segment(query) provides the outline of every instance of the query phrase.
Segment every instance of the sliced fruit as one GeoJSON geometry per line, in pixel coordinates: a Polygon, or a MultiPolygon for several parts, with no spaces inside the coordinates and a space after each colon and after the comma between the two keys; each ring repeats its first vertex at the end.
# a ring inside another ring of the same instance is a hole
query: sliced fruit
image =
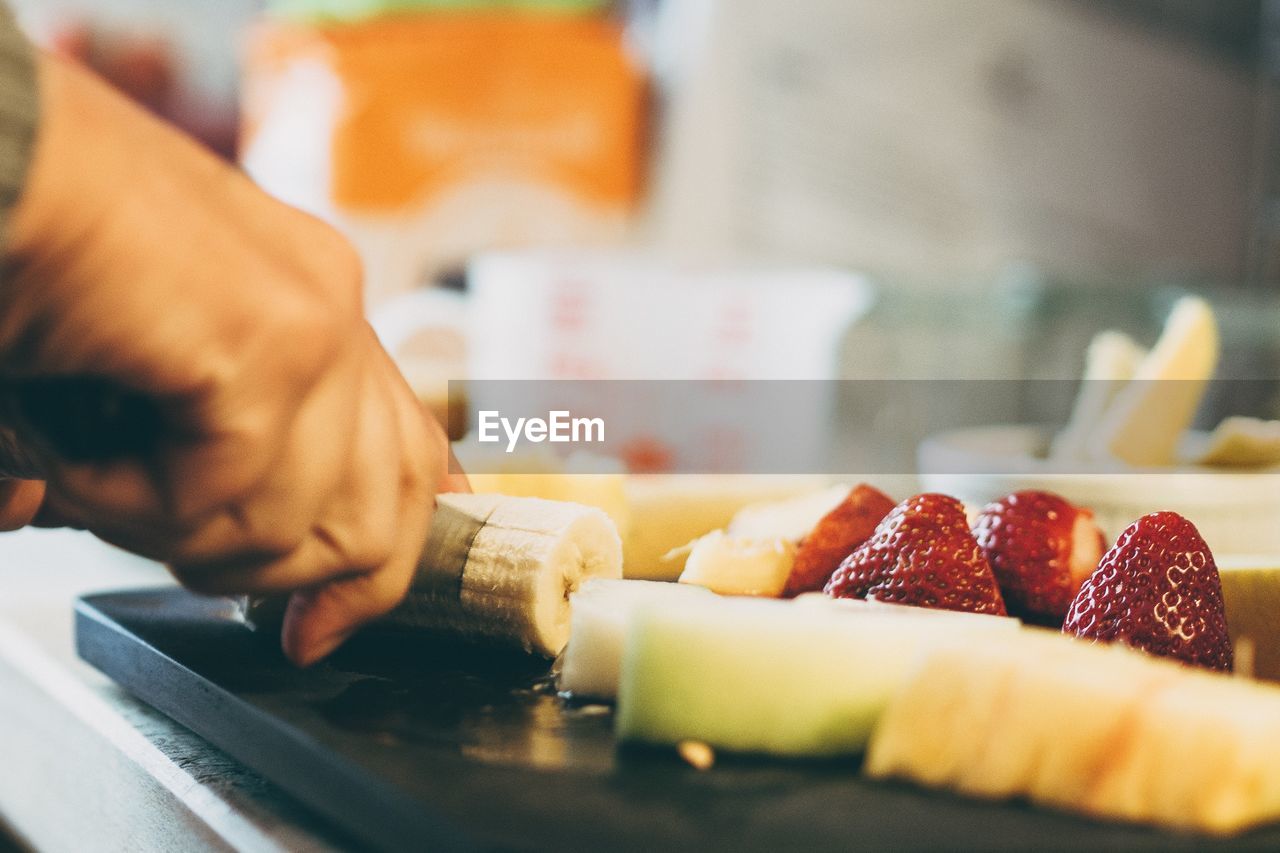
{"type": "Polygon", "coordinates": [[[404,603],[382,620],[386,623],[416,629],[436,630],[510,644],[550,657],[557,655],[568,641],[570,626],[569,594],[588,578],[620,578],[622,570],[621,542],[613,523],[602,510],[571,503],[483,494],[444,494],[437,496],[437,509],[417,577],[404,603]]]}
{"type": "Polygon", "coordinates": [[[925,661],[885,709],[869,748],[865,769],[871,777],[905,776],[928,785],[950,787],[983,797],[1006,797],[1037,792],[1054,802],[1063,799],[1051,790],[1058,783],[1064,791],[1077,787],[1079,780],[1069,772],[1072,767],[1084,770],[1104,760],[1109,737],[1123,724],[1123,712],[1147,687],[1140,674],[1152,671],[1142,656],[1116,648],[1086,646],[1046,631],[1028,630],[1019,634],[1016,642],[958,643],[946,649],[930,650],[925,661]]]}
{"type": "Polygon", "coordinates": [[[1092,434],[1102,420],[1108,407],[1122,388],[1135,374],[1147,351],[1122,332],[1109,330],[1095,335],[1087,350],[1084,376],[1075,400],[1067,427],[1054,439],[1050,452],[1051,458],[1067,461],[1086,460],[1092,434]]]}
{"type": "Polygon", "coordinates": [[[961,626],[995,627],[1014,631],[1021,626],[1020,620],[1008,616],[958,611],[889,603],[868,599],[834,598],[823,593],[806,593],[794,598],[797,605],[820,607],[839,612],[877,616],[893,616],[906,618],[945,619],[954,620],[961,626]]]}
{"type": "Polygon", "coordinates": [[[1280,465],[1280,421],[1236,416],[1224,419],[1206,439],[1193,458],[1193,462],[1203,465],[1241,468],[1246,467],[1263,467],[1280,465]]]}
{"type": "Polygon", "coordinates": [[[745,506],[764,501],[774,501],[819,489],[828,481],[819,476],[762,475],[633,475],[626,478],[626,491],[630,514],[630,525],[624,536],[625,576],[630,578],[675,581],[683,571],[686,552],[678,552],[672,560],[663,558],[706,533],[727,527],[737,512],[745,506]]]}
{"type": "Polygon", "coordinates": [[[879,523],[873,536],[841,563],[824,590],[830,596],[845,598],[871,598],[886,602],[1000,615],[1007,612],[993,573],[970,531],[964,506],[953,497],[924,493],[901,503],[879,523]]]}
{"type": "Polygon", "coordinates": [[[550,500],[576,503],[601,509],[614,521],[620,535],[625,536],[630,524],[630,514],[625,491],[625,476],[620,473],[574,473],[566,470],[542,473],[473,473],[468,475],[473,491],[480,493],[492,493],[518,497],[534,497],[550,500]]]}
{"type": "Polygon", "coordinates": [[[858,546],[871,537],[880,521],[893,509],[895,502],[882,492],[866,484],[859,484],[833,509],[823,516],[801,541],[783,593],[785,597],[793,597],[805,592],[820,591],[843,560],[858,546]]]}
{"type": "Polygon", "coordinates": [[[1152,822],[1178,829],[1229,835],[1280,818],[1280,691],[1275,685],[1184,669],[1177,679],[1168,683],[1141,702],[1126,734],[1085,804],[1087,812],[1152,822]]]}
{"type": "Polygon", "coordinates": [[[797,548],[791,541],[782,539],[764,540],[744,538],[727,534],[722,531],[713,531],[692,543],[685,567],[679,579],[680,583],[701,586],[723,595],[779,597],[793,568],[797,548]]]}
{"type": "Polygon", "coordinates": [[[797,543],[809,534],[823,517],[844,501],[850,493],[850,487],[846,485],[836,485],[817,491],[809,492],[780,500],[763,502],[745,506],[736,513],[726,529],[730,534],[741,537],[759,539],[786,539],[797,543]]]}
{"type": "Polygon", "coordinates": [[[1116,646],[1084,644],[1044,631],[1023,631],[1016,642],[972,639],[926,650],[923,662],[887,705],[874,732],[863,769],[872,778],[901,777],[986,798],[1025,797],[1032,801],[1088,814],[1212,832],[1234,832],[1280,816],[1280,722],[1280,689],[1187,668],[1116,646]]]}
{"type": "Polygon", "coordinates": [[[1227,624],[1233,649],[1243,640],[1251,641],[1254,651],[1253,676],[1280,681],[1280,554],[1266,555],[1233,555],[1217,559],[1227,624]]]}
{"type": "Polygon", "coordinates": [[[686,740],[702,741],[717,749],[799,756],[821,756],[860,753],[884,704],[909,674],[921,648],[956,641],[959,637],[988,633],[1009,638],[1009,620],[975,620],[904,618],[898,615],[842,612],[834,607],[803,606],[791,601],[718,598],[669,606],[645,606],[635,613],[624,656],[616,722],[619,738],[674,745],[686,740]]]}
{"type": "Polygon", "coordinates": [[[1185,296],[1174,305],[1157,344],[1138,367],[1133,378],[1112,401],[1090,439],[1089,456],[1101,460],[1117,460],[1134,466],[1168,466],[1174,464],[1179,443],[1192,422],[1207,383],[1216,370],[1219,348],[1218,328],[1211,307],[1204,299],[1185,296]]]}
{"type": "Polygon", "coordinates": [[[1212,669],[1231,671],[1233,654],[1227,628],[1220,577],[1212,554],[1192,523],[1176,513],[1160,512],[1141,517],[1122,533],[1115,546],[1105,554],[1095,572],[1085,581],[1073,602],[1063,626],[1064,633],[1091,640],[1121,643],[1161,656],[1212,669]]]}
{"type": "Polygon", "coordinates": [[[973,526],[974,535],[993,571],[1010,614],[1034,623],[1056,628],[1061,626],[1071,602],[1084,581],[1096,568],[1104,550],[1104,539],[1090,510],[1076,506],[1057,495],[1045,491],[1025,490],[1007,496],[989,504],[980,512],[973,526]]]}
{"type": "Polygon", "coordinates": [[[634,612],[641,606],[649,604],[669,604],[712,595],[701,587],[654,581],[592,579],[585,582],[571,596],[571,630],[569,642],[563,653],[557,683],[558,689],[577,697],[612,700],[617,694],[625,638],[634,612]]]}
{"type": "Polygon", "coordinates": [[[1213,670],[1231,670],[1231,641],[1226,630],[1226,613],[1222,601],[1222,586],[1212,554],[1194,525],[1175,512],[1152,512],[1129,525],[1077,593],[1062,627],[1064,633],[1108,643],[1117,642],[1163,657],[1171,657],[1213,670]]]}

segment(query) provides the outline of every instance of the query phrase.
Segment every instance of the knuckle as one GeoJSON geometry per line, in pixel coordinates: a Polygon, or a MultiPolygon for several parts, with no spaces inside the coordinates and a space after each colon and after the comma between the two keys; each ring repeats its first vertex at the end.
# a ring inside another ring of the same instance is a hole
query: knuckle
{"type": "Polygon", "coordinates": [[[172,550],[172,560],[190,570],[208,573],[215,567],[240,567],[252,563],[262,563],[280,559],[298,550],[304,540],[304,534],[285,525],[255,525],[242,514],[232,511],[184,539],[172,550]]]}
{"type": "Polygon", "coordinates": [[[305,530],[298,526],[286,523],[260,526],[246,530],[243,535],[243,542],[245,547],[257,553],[279,557],[295,552],[301,548],[306,538],[305,530]]]}
{"type": "Polygon", "coordinates": [[[336,535],[326,530],[317,534],[338,557],[339,561],[351,572],[367,575],[375,573],[391,559],[393,552],[392,537],[370,529],[363,529],[351,532],[348,536],[336,535]]]}
{"type": "Polygon", "coordinates": [[[338,306],[319,299],[306,299],[300,301],[280,322],[278,330],[273,337],[281,341],[288,341],[291,358],[301,371],[309,375],[322,370],[327,366],[334,353],[346,340],[351,333],[353,322],[338,306]]]}
{"type": "Polygon", "coordinates": [[[322,285],[325,301],[332,302],[340,312],[347,315],[358,314],[363,311],[363,260],[353,245],[337,231],[328,225],[317,220],[313,241],[315,262],[317,266],[317,281],[322,285]]]}

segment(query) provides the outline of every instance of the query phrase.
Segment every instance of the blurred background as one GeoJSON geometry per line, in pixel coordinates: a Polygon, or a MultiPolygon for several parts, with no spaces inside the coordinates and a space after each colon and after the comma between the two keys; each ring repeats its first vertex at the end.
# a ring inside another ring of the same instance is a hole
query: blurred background
{"type": "MultiPolygon", "coordinates": [[[[1275,0],[746,0],[218,0],[16,0],[24,23],[41,42],[96,67],[125,91],[239,163],[267,190],[332,222],[354,241],[366,261],[368,312],[423,397],[444,414],[448,378],[1079,378],[1087,341],[1110,326],[1151,343],[1174,297],[1189,290],[1211,296],[1224,330],[1223,377],[1280,378],[1280,3],[1275,0]],[[833,275],[848,292],[831,295],[833,275]]],[[[1253,386],[1246,400],[1216,393],[1216,413],[1280,415],[1280,397],[1253,386]]]]}

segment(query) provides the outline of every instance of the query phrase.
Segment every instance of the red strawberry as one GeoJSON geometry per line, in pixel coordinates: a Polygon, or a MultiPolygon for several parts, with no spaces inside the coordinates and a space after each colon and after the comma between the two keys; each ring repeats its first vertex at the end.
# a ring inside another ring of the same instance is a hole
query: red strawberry
{"type": "Polygon", "coordinates": [[[922,494],[900,503],[879,523],[873,536],[842,561],[823,591],[834,597],[871,598],[880,601],[943,609],[1006,615],[1005,605],[989,565],[970,532],[963,505],[955,499],[941,494],[922,494]]]}
{"type": "Polygon", "coordinates": [[[1212,554],[1192,523],[1174,512],[1161,512],[1143,516],[1126,529],[1079,591],[1071,605],[1062,631],[1078,637],[1107,642],[1118,641],[1151,653],[1218,670],[1231,671],[1234,657],[1228,634],[1219,574],[1212,554]]]}
{"type": "Polygon", "coordinates": [[[1075,506],[1059,496],[1043,491],[1028,490],[1014,493],[984,507],[974,524],[974,535],[990,564],[1011,614],[1030,622],[1060,627],[1073,598],[1083,582],[1096,568],[1105,548],[1104,540],[1090,510],[1075,506]]]}
{"type": "Polygon", "coordinates": [[[844,558],[873,535],[878,523],[894,508],[895,502],[876,488],[861,483],[836,507],[823,517],[808,535],[800,543],[784,592],[784,597],[793,597],[802,593],[821,590],[844,558]]]}

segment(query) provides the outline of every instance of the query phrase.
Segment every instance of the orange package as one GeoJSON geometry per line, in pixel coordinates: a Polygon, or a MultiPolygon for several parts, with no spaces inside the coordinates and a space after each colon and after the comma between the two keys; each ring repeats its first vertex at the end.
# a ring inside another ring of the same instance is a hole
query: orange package
{"type": "Polygon", "coordinates": [[[339,225],[364,253],[372,301],[394,296],[464,263],[471,254],[484,249],[609,243],[621,240],[639,199],[643,161],[646,76],[627,51],[621,24],[608,18],[526,14],[458,13],[385,17],[354,25],[313,26],[275,22],[261,23],[251,38],[246,62],[244,163],[249,172],[270,191],[339,225]]]}

